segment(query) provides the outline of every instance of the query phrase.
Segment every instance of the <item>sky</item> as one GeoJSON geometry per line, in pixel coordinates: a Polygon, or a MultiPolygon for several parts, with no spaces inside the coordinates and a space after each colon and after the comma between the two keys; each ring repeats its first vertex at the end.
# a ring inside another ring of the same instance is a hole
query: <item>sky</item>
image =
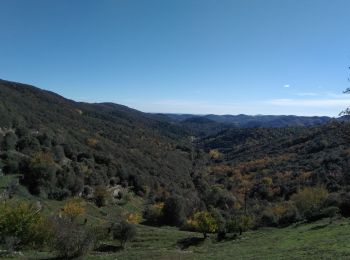
{"type": "Polygon", "coordinates": [[[350,54],[349,14],[350,1],[344,0],[148,0],[0,0],[0,78],[34,85],[57,93],[71,99],[88,102],[114,102],[147,112],[210,114],[270,114],[319,115],[336,116],[350,104],[350,97],[341,93],[350,85],[349,78],[350,54]]]}

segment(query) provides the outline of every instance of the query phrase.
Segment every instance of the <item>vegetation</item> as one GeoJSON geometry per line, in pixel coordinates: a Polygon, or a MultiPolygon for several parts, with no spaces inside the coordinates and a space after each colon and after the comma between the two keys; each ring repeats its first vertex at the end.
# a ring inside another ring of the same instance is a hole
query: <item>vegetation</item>
{"type": "Polygon", "coordinates": [[[191,223],[193,225],[194,229],[203,234],[204,238],[207,238],[207,234],[210,233],[215,233],[218,229],[218,224],[216,220],[212,215],[211,213],[207,212],[196,212],[191,223]]]}
{"type": "MultiPolygon", "coordinates": [[[[326,218],[332,224],[339,216],[350,217],[350,164],[349,155],[350,125],[343,118],[338,120],[301,118],[299,123],[277,128],[263,127],[237,128],[231,117],[219,122],[217,118],[187,118],[178,121],[175,116],[146,114],[121,106],[107,103],[97,104],[78,103],[34,87],[0,80],[0,245],[8,252],[19,250],[38,249],[55,252],[56,256],[67,258],[86,256],[110,246],[104,244],[118,239],[124,252],[127,241],[131,245],[137,242],[139,230],[143,231],[145,225],[152,225],[157,232],[179,229],[184,231],[178,233],[180,248],[185,248],[197,243],[211,247],[211,239],[199,239],[197,232],[206,238],[215,236],[220,243],[239,240],[253,229],[265,227],[287,227],[297,223],[311,223],[326,218]],[[306,122],[313,127],[298,127],[306,122]],[[199,124],[204,127],[199,131],[199,124]]],[[[254,123],[250,119],[242,117],[246,127],[254,123]]],[[[265,126],[265,117],[259,124],[265,126]]]]}
{"type": "Polygon", "coordinates": [[[129,241],[133,239],[136,235],[136,230],[135,225],[126,221],[121,221],[120,223],[116,224],[114,228],[113,229],[113,238],[119,240],[122,248],[125,248],[127,241],[129,241]]]}

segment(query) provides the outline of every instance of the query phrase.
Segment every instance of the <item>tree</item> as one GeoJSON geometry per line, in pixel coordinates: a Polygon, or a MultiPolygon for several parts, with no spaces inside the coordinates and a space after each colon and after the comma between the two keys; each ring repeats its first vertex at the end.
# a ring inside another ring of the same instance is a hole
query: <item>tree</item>
{"type": "MultiPolygon", "coordinates": [[[[347,108],[341,112],[340,113],[339,115],[350,115],[350,108],[347,108]]],[[[346,94],[350,94],[350,88],[348,88],[344,90],[343,93],[346,94]]],[[[350,81],[350,78],[348,78],[348,81],[350,81]]],[[[348,68],[349,70],[350,68],[350,67],[348,68]]]]}
{"type": "Polygon", "coordinates": [[[50,153],[39,152],[34,155],[29,165],[28,170],[24,175],[24,177],[21,182],[26,185],[32,194],[39,195],[45,197],[52,197],[54,190],[55,190],[57,181],[56,176],[57,168],[50,153]]]}
{"type": "Polygon", "coordinates": [[[201,211],[203,212],[199,212],[195,213],[192,224],[193,223],[194,225],[196,230],[202,233],[205,239],[206,237],[207,239],[207,234],[216,232],[218,229],[218,225],[216,220],[213,215],[209,212],[205,211],[201,211]]]}
{"type": "Polygon", "coordinates": [[[314,212],[320,210],[320,208],[327,198],[328,197],[328,193],[327,189],[321,186],[316,186],[318,187],[307,187],[303,189],[297,193],[292,196],[291,199],[295,204],[299,212],[303,215],[304,215],[308,212],[314,212]]]}
{"type": "Polygon", "coordinates": [[[151,224],[156,225],[160,224],[160,223],[163,218],[163,211],[164,205],[163,201],[152,205],[148,205],[143,213],[143,218],[146,220],[147,224],[151,224]]]}
{"type": "Polygon", "coordinates": [[[132,224],[125,221],[121,221],[121,222],[115,225],[113,229],[113,238],[119,240],[122,248],[125,248],[127,241],[129,241],[133,239],[136,235],[136,230],[135,225],[132,224]]]}
{"type": "Polygon", "coordinates": [[[48,235],[48,231],[46,223],[44,218],[40,210],[36,207],[34,205],[23,202],[14,204],[6,203],[0,203],[0,242],[5,242],[9,237],[12,240],[17,240],[16,247],[20,248],[27,245],[31,245],[37,247],[41,246],[47,242],[48,235]]]}
{"type": "Polygon", "coordinates": [[[2,145],[4,150],[6,151],[11,150],[15,150],[18,139],[15,133],[12,132],[8,132],[5,136],[3,140],[3,144],[2,145]]]}
{"type": "Polygon", "coordinates": [[[184,212],[183,203],[180,198],[176,197],[171,197],[166,200],[162,211],[164,225],[165,224],[173,226],[180,226],[184,224],[186,218],[184,212]]]}
{"type": "Polygon", "coordinates": [[[66,259],[73,259],[81,257],[87,254],[93,248],[96,243],[96,239],[97,239],[95,230],[87,228],[85,225],[81,225],[66,218],[53,218],[51,222],[52,222],[52,249],[56,251],[59,257],[66,259]]]}
{"type": "Polygon", "coordinates": [[[109,191],[104,187],[102,186],[97,186],[94,193],[95,204],[99,207],[105,206],[106,205],[108,200],[110,197],[111,196],[109,191]]]}

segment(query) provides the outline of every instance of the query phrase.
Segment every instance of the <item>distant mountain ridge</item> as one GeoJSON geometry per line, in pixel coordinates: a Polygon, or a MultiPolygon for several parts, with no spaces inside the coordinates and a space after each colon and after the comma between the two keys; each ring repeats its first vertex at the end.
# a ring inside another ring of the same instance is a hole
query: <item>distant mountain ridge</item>
{"type": "Polygon", "coordinates": [[[218,123],[231,125],[237,127],[249,128],[252,127],[278,127],[301,126],[311,126],[323,124],[330,122],[333,118],[325,116],[306,116],[284,115],[247,115],[243,114],[235,115],[221,115],[209,114],[205,115],[183,114],[157,114],[159,115],[163,115],[169,118],[170,121],[176,123],[209,123],[218,123]]]}
{"type": "Polygon", "coordinates": [[[256,115],[254,116],[241,114],[237,115],[216,115],[212,114],[204,115],[182,114],[153,114],[161,120],[162,120],[178,126],[195,136],[202,137],[202,138],[206,136],[216,134],[224,130],[234,128],[274,128],[297,127],[309,127],[326,124],[334,120],[346,121],[349,119],[345,117],[337,118],[337,119],[325,116],[315,116],[309,117],[305,116],[285,115],[256,115]]]}

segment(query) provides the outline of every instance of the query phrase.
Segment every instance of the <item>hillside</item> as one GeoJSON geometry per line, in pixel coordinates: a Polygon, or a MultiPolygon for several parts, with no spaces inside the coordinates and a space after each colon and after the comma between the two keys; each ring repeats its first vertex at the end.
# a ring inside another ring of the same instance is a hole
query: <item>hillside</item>
{"type": "MultiPolygon", "coordinates": [[[[84,235],[96,224],[104,237],[95,239],[110,243],[112,229],[125,221],[129,224],[136,224],[138,232],[147,236],[151,243],[137,236],[132,245],[141,250],[133,252],[126,250],[115,255],[130,258],[149,253],[154,246],[160,249],[159,257],[177,257],[181,255],[197,258],[220,256],[219,247],[228,245],[222,258],[232,254],[231,243],[226,241],[231,236],[242,239],[252,233],[251,243],[241,245],[250,252],[240,252],[247,259],[254,257],[251,245],[260,241],[259,232],[244,233],[250,230],[265,227],[285,227],[301,223],[309,223],[326,218],[332,219],[337,216],[350,217],[350,125],[345,119],[332,121],[328,118],[262,117],[259,127],[248,127],[251,117],[240,115],[238,119],[247,123],[240,128],[227,116],[194,117],[190,115],[180,116],[144,113],[124,106],[111,103],[98,103],[92,104],[72,101],[53,93],[28,85],[0,80],[0,192],[4,214],[11,212],[8,216],[0,214],[0,245],[7,244],[8,234],[13,235],[12,229],[1,229],[1,224],[12,216],[11,210],[21,209],[21,202],[26,201],[30,210],[39,203],[41,218],[60,227],[49,236],[54,237],[63,225],[71,225],[84,235]],[[192,254],[174,247],[175,240],[186,239],[180,243],[187,243],[186,237],[193,235],[197,242],[199,236],[212,235],[212,242],[215,232],[217,243],[207,242],[192,254]],[[73,202],[73,208],[80,208],[78,222],[71,217],[67,223],[60,223],[64,209],[73,202]],[[275,122],[275,127],[263,126],[261,122],[275,122]],[[162,238],[166,239],[167,249],[158,243],[162,238]],[[181,231],[174,231],[163,226],[178,227],[181,231]],[[91,227],[81,230],[88,222],[91,227]],[[156,234],[149,235],[152,229],[156,234]]],[[[271,251],[263,249],[256,254],[268,257],[271,251]]],[[[38,244],[46,249],[50,246],[39,240],[38,244]]],[[[279,236],[279,231],[272,231],[272,236],[279,236]]],[[[90,245],[96,251],[100,247],[90,245]]]]}
{"type": "Polygon", "coordinates": [[[179,192],[194,191],[190,176],[191,162],[188,150],[178,149],[183,141],[185,147],[187,142],[184,137],[184,131],[168,123],[154,119],[150,115],[119,105],[108,103],[92,104],[75,102],[64,98],[56,94],[27,85],[4,81],[0,81],[0,123],[1,131],[0,140],[3,144],[1,155],[4,171],[10,173],[16,172],[25,173],[23,182],[35,194],[52,198],[60,198],[81,193],[86,186],[108,185],[111,181],[128,186],[132,186],[135,192],[142,195],[152,190],[155,197],[161,196],[165,188],[169,193],[175,190],[179,192]],[[50,176],[46,176],[44,180],[34,180],[34,174],[39,179],[42,173],[30,166],[32,159],[39,156],[47,159],[46,163],[51,170],[50,176]]]}
{"type": "Polygon", "coordinates": [[[333,119],[329,117],[318,117],[316,116],[312,117],[287,115],[261,115],[251,116],[242,114],[240,115],[215,115],[211,114],[207,115],[177,114],[154,114],[163,121],[171,123],[182,128],[192,135],[200,137],[207,137],[205,136],[216,134],[222,131],[233,128],[271,128],[304,127],[309,127],[326,124],[334,120],[345,121],[347,117],[342,117],[338,119],[333,119]]]}

